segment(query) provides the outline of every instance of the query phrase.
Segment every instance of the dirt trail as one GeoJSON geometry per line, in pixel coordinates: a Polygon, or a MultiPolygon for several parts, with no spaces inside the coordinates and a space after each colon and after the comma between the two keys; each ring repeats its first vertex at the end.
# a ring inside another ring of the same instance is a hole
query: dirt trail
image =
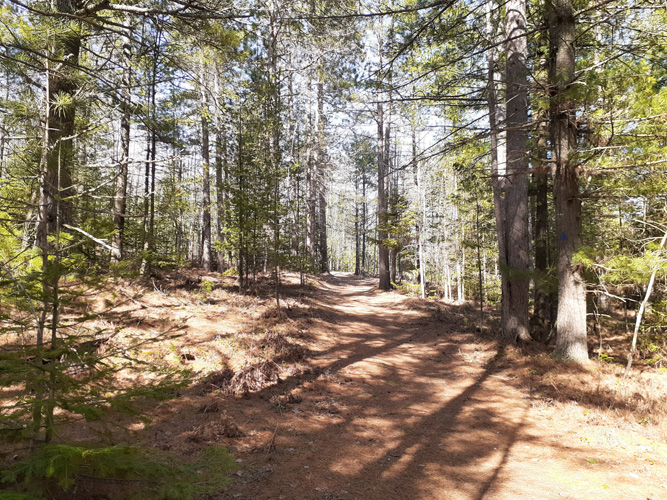
{"type": "Polygon", "coordinates": [[[655,454],[665,447],[652,447],[652,458],[634,453],[643,443],[633,440],[631,430],[583,424],[586,411],[575,404],[552,404],[534,398],[530,387],[522,386],[512,368],[493,342],[481,340],[473,331],[473,318],[465,318],[465,309],[432,305],[396,294],[376,292],[374,281],[338,274],[326,279],[311,305],[317,313],[310,328],[312,373],[293,377],[246,398],[225,399],[224,406],[247,436],[233,442],[240,467],[227,491],[213,498],[228,499],[384,500],[579,499],[667,499],[665,458],[655,454]],[[274,404],[280,394],[284,404],[274,404]]]}

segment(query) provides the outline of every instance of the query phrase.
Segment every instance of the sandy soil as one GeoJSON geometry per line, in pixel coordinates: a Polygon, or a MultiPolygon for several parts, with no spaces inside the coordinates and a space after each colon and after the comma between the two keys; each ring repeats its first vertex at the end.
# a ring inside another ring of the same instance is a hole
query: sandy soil
{"type": "MultiPolygon", "coordinates": [[[[321,282],[318,292],[309,294],[307,309],[289,308],[287,314],[303,331],[301,368],[295,371],[288,362],[277,365],[281,381],[237,397],[199,385],[159,407],[150,426],[136,435],[144,444],[187,455],[212,442],[229,447],[238,462],[233,483],[213,499],[399,500],[564,499],[667,499],[667,434],[661,425],[646,425],[621,416],[617,408],[603,408],[593,399],[572,395],[572,387],[595,396],[589,382],[597,369],[559,368],[552,363],[526,365],[511,349],[499,349],[496,342],[475,332],[473,309],[426,302],[392,293],[378,293],[374,281],[337,273],[321,282]]],[[[208,309],[206,322],[190,328],[199,340],[214,336],[224,321],[224,310],[208,309]]],[[[599,382],[596,392],[604,402],[605,386],[599,382]]]]}

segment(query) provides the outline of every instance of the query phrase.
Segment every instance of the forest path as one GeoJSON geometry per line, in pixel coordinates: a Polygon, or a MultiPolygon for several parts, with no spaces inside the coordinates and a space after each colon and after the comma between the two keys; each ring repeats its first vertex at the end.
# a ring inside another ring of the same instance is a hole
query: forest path
{"type": "Polygon", "coordinates": [[[312,300],[313,319],[309,333],[313,339],[308,357],[313,367],[312,374],[293,377],[276,386],[227,403],[227,411],[249,436],[239,440],[234,454],[240,461],[234,482],[220,495],[211,498],[230,499],[382,500],[573,499],[667,499],[663,467],[645,470],[626,468],[625,461],[631,450],[620,452],[611,440],[623,439],[612,429],[581,425],[580,407],[552,404],[533,396],[537,389],[520,385],[515,368],[492,343],[477,336],[465,314],[476,314],[472,309],[444,305],[377,291],[375,281],[336,273],[324,279],[312,300]],[[266,449],[244,445],[248,441],[267,443],[266,449]],[[284,406],[275,406],[276,395],[286,397],[284,406]]]}

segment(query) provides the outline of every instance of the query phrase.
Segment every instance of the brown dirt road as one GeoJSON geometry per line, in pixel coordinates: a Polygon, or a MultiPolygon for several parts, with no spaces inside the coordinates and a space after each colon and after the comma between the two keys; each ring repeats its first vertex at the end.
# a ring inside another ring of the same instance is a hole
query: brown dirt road
{"type": "MultiPolygon", "coordinates": [[[[311,370],[244,397],[201,395],[194,401],[186,397],[166,408],[163,417],[174,423],[190,406],[218,402],[245,433],[245,437],[219,441],[232,449],[239,462],[233,483],[222,493],[210,498],[246,500],[346,500],[619,499],[667,499],[667,447],[663,439],[604,418],[593,419],[598,411],[574,400],[555,401],[542,395],[538,383],[533,387],[517,372],[522,369],[496,343],[473,332],[474,310],[430,303],[392,293],[377,293],[374,281],[336,273],[321,284],[321,291],[311,298],[312,323],[309,328],[308,356],[311,370]]],[[[221,419],[220,412],[200,418],[221,419]]]]}

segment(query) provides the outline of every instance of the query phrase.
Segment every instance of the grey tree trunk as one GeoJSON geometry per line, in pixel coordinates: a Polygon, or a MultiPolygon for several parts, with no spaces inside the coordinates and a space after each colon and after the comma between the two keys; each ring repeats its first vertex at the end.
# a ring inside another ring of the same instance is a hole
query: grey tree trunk
{"type": "Polygon", "coordinates": [[[417,216],[416,220],[417,256],[417,262],[419,274],[420,292],[420,297],[425,300],[425,264],[423,246],[423,230],[425,227],[425,211],[422,203],[420,162],[417,157],[416,127],[413,121],[412,128],[412,156],[414,183],[417,193],[417,216]]]}
{"type": "MultiPolygon", "coordinates": [[[[227,189],[226,189],[228,173],[227,154],[227,147],[225,133],[222,126],[219,122],[216,132],[216,147],[215,170],[216,195],[217,213],[217,240],[224,243],[225,239],[224,230],[226,226],[227,210],[227,189]]],[[[225,267],[225,252],[221,250],[217,251],[218,271],[224,271],[225,267]]]]}
{"type": "Polygon", "coordinates": [[[354,221],[355,243],[355,268],[354,275],[359,276],[361,273],[360,245],[359,217],[360,217],[358,194],[359,194],[359,176],[358,171],[355,177],[355,212],[354,221]]]}
{"type": "Polygon", "coordinates": [[[550,43],[549,61],[551,137],[553,161],[554,196],[558,258],[558,300],[556,348],[554,352],[555,357],[580,363],[588,362],[586,319],[586,289],[581,267],[572,261],[582,242],[581,200],[579,196],[579,176],[575,159],[576,146],[575,105],[571,96],[571,89],[575,74],[575,14],[571,0],[555,0],[546,6],[550,43]]]}
{"type": "Polygon", "coordinates": [[[328,255],[326,204],[326,178],[325,173],[324,136],[324,85],[321,77],[317,83],[317,119],[316,123],[317,127],[317,144],[316,148],[317,154],[316,160],[317,178],[317,186],[319,202],[318,239],[319,261],[319,267],[321,272],[329,272],[328,255]]]}
{"type": "Polygon", "coordinates": [[[212,237],[211,214],[210,177],[210,165],[209,114],[207,94],[205,82],[205,65],[202,58],[200,65],[200,87],[201,143],[201,151],[203,176],[202,181],[202,246],[201,267],[206,271],[211,271],[212,267],[212,237]]]}
{"type": "Polygon", "coordinates": [[[389,250],[383,243],[387,238],[387,233],[385,229],[387,212],[387,193],[386,189],[387,175],[386,152],[384,144],[384,129],[383,104],[378,101],[377,108],[377,144],[378,166],[378,233],[379,287],[382,291],[391,289],[389,262],[389,250]]]}
{"type": "Polygon", "coordinates": [[[150,274],[152,257],[155,249],[154,234],[155,206],[156,155],[157,138],[156,125],[156,91],[159,49],[161,33],[157,33],[157,38],[154,42],[152,58],[152,69],[147,90],[147,101],[149,121],[151,125],[147,130],[147,145],[145,169],[144,202],[143,227],[143,256],[139,274],[143,276],[150,274]]]}
{"type": "Polygon", "coordinates": [[[280,310],[280,283],[281,279],[280,264],[280,196],[279,192],[280,186],[280,166],[281,162],[280,151],[280,144],[281,124],[279,112],[280,108],[280,86],[278,74],[278,59],[277,48],[280,29],[278,22],[278,7],[272,3],[270,14],[269,61],[269,70],[270,92],[266,110],[267,114],[266,118],[269,125],[268,147],[269,151],[269,162],[272,172],[273,193],[272,206],[273,246],[272,253],[274,280],[274,289],[277,309],[280,310]]]}
{"type": "MultiPolygon", "coordinates": [[[[387,198],[385,202],[385,210],[389,213],[389,193],[394,193],[394,180],[391,175],[392,169],[391,133],[393,102],[393,96],[391,90],[389,92],[389,101],[387,104],[387,111],[385,117],[385,138],[384,142],[385,152],[384,157],[385,179],[385,191],[387,198]]],[[[388,248],[389,278],[389,288],[391,288],[396,281],[396,247],[388,248]]],[[[392,85],[391,72],[388,84],[391,89],[392,85]]]]}
{"type": "Polygon", "coordinates": [[[496,50],[492,47],[496,42],[496,29],[492,22],[492,12],[494,8],[494,0],[488,0],[486,16],[488,42],[491,47],[487,52],[489,89],[488,94],[489,117],[491,152],[494,209],[501,275],[501,313],[503,332],[505,332],[504,318],[509,317],[509,289],[505,271],[508,267],[507,260],[506,226],[505,191],[507,183],[506,170],[506,156],[505,105],[498,88],[498,84],[502,82],[502,78],[496,67],[496,50]]]}
{"type": "Polygon", "coordinates": [[[310,267],[315,267],[317,260],[317,173],[316,165],[317,163],[317,151],[316,136],[319,123],[319,115],[311,97],[310,102],[311,110],[308,122],[306,159],[306,249],[308,254],[310,267]]]}
{"type": "MultiPolygon", "coordinates": [[[[217,220],[216,228],[217,232],[217,238],[221,243],[225,241],[224,229],[227,225],[227,190],[228,172],[227,147],[225,131],[223,121],[221,114],[221,105],[219,101],[215,107],[215,173],[217,220]]],[[[217,267],[220,272],[225,271],[225,251],[220,249],[217,253],[217,267]]],[[[218,99],[220,99],[220,70],[216,66],[215,85],[215,93],[218,99]]]]}
{"type": "Polygon", "coordinates": [[[504,219],[506,268],[502,278],[507,281],[507,306],[503,320],[503,333],[506,339],[511,341],[520,340],[525,341],[530,339],[529,324],[529,269],[530,265],[528,219],[528,171],[527,138],[528,108],[527,95],[527,74],[526,5],[525,0],[508,0],[506,4],[506,101],[507,123],[507,181],[505,191],[504,219]]]}
{"type": "Polygon", "coordinates": [[[322,180],[319,190],[319,246],[320,268],[320,272],[329,272],[328,255],[327,224],[326,211],[327,207],[324,182],[322,180]]]}
{"type": "Polygon", "coordinates": [[[365,273],[367,269],[367,262],[366,257],[367,253],[366,246],[366,225],[367,213],[366,190],[366,173],[364,168],[362,179],[362,204],[361,227],[361,269],[362,273],[365,273]]]}
{"type": "Polygon", "coordinates": [[[550,291],[549,284],[545,282],[549,265],[549,243],[550,245],[548,190],[548,166],[545,162],[547,157],[547,123],[541,122],[539,129],[537,156],[540,163],[533,165],[535,189],[534,245],[535,257],[534,261],[536,274],[535,285],[535,292],[532,337],[540,341],[547,341],[551,329],[552,317],[552,303],[556,302],[550,291]]]}
{"type": "Polygon", "coordinates": [[[131,48],[129,36],[123,36],[122,80],[121,97],[122,101],[121,108],[120,138],[121,146],[120,171],[116,179],[114,203],[114,234],[112,243],[111,260],[116,263],[122,261],[124,250],[124,235],[127,201],[127,190],[130,144],[130,121],[131,115],[130,111],[131,103],[130,93],[131,77],[131,48]]]}

